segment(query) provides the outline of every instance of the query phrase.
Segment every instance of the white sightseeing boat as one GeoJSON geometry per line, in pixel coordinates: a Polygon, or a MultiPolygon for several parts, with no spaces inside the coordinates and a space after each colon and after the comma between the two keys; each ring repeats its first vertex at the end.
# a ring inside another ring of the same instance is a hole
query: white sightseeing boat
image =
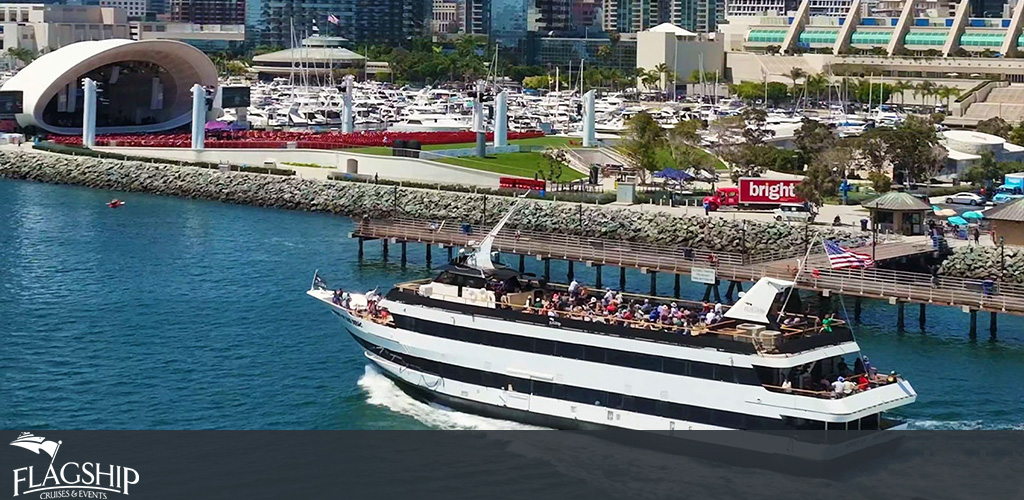
{"type": "MultiPolygon", "coordinates": [[[[858,433],[852,431],[903,429],[906,424],[883,413],[914,402],[917,395],[909,382],[893,372],[879,374],[860,358],[860,349],[849,328],[842,321],[782,312],[792,282],[763,277],[730,308],[708,321],[664,321],[664,316],[604,316],[589,308],[561,311],[544,307],[544,300],[579,296],[562,285],[546,283],[492,262],[491,243],[512,211],[471,252],[450,263],[436,278],[400,284],[384,296],[332,291],[317,277],[308,294],[324,303],[365,351],[365,356],[411,395],[460,410],[554,428],[660,430],[688,438],[686,430],[741,429],[756,437],[737,440],[734,446],[761,453],[785,452],[810,461],[828,461],[891,439],[894,433],[858,433]],[[843,441],[842,447],[822,445],[816,438],[804,440],[799,430],[819,430],[843,441]]],[[[675,311],[681,301],[612,293],[621,311],[629,301],[661,300],[675,311]]],[[[595,298],[603,310],[602,293],[595,298]]]]}

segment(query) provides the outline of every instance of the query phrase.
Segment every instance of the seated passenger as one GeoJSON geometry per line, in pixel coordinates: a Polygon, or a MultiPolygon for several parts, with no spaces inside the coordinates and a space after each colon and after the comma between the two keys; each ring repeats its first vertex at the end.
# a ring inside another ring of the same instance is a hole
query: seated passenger
{"type": "Polygon", "coordinates": [[[857,377],[857,387],[858,391],[866,391],[869,387],[869,379],[864,375],[862,374],[857,377]]]}
{"type": "Polygon", "coordinates": [[[831,384],[832,390],[836,397],[841,397],[844,393],[844,377],[841,376],[836,379],[836,381],[831,384]]]}
{"type": "Polygon", "coordinates": [[[845,380],[843,383],[843,394],[848,395],[853,393],[857,386],[853,381],[849,380],[845,380]]]}

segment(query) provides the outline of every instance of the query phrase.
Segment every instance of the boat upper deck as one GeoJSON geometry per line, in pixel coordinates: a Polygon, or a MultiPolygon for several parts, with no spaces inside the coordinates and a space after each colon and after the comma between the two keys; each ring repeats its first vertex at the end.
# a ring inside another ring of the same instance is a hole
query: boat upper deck
{"type": "Polygon", "coordinates": [[[786,313],[781,323],[770,325],[747,323],[723,317],[730,306],[620,292],[601,292],[600,296],[591,296],[585,288],[570,293],[570,285],[550,283],[510,293],[491,290],[464,290],[461,296],[454,285],[450,287],[428,280],[420,280],[396,285],[386,298],[394,301],[451,310],[470,315],[493,317],[506,320],[686,346],[714,348],[734,353],[768,355],[791,355],[822,347],[854,341],[852,333],[842,320],[830,318],[823,319],[809,315],[786,313]]]}

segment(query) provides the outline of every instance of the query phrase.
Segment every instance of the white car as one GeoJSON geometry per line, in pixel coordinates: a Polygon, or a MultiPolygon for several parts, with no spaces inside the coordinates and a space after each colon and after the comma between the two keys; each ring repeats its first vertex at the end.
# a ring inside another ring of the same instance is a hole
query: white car
{"type": "Polygon", "coordinates": [[[774,217],[776,221],[785,222],[813,222],[816,214],[809,210],[808,207],[802,204],[785,204],[780,206],[773,211],[774,217]]]}
{"type": "Polygon", "coordinates": [[[974,206],[980,206],[985,204],[986,202],[985,198],[976,194],[968,192],[961,192],[946,198],[945,202],[948,204],[966,204],[974,206]]]}

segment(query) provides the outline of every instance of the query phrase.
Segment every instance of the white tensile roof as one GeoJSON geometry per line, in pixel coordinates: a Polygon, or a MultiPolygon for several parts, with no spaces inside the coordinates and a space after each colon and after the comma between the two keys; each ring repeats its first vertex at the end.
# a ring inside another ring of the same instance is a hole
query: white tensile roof
{"type": "MultiPolygon", "coordinates": [[[[98,127],[96,132],[105,133],[149,132],[173,128],[191,122],[189,88],[196,83],[206,86],[217,86],[217,69],[207,56],[191,45],[173,40],[152,40],[136,41],[125,39],[109,39],[105,40],[77,42],[40,56],[8,80],[0,90],[23,92],[23,113],[15,115],[21,126],[35,125],[54,133],[69,134],[81,133],[80,127],[65,127],[44,123],[42,117],[43,109],[55,96],[69,85],[80,86],[82,76],[104,65],[135,61],[152,62],[165,70],[160,77],[174,81],[165,82],[168,90],[177,89],[180,99],[170,95],[164,97],[165,102],[170,103],[183,99],[182,113],[164,122],[145,125],[106,128],[98,127]]],[[[104,96],[108,99],[116,99],[116,96],[104,96]]]]}
{"type": "Polygon", "coordinates": [[[697,37],[697,34],[671,23],[665,22],[648,30],[652,32],[661,32],[672,33],[678,36],[691,37],[697,37]]]}

